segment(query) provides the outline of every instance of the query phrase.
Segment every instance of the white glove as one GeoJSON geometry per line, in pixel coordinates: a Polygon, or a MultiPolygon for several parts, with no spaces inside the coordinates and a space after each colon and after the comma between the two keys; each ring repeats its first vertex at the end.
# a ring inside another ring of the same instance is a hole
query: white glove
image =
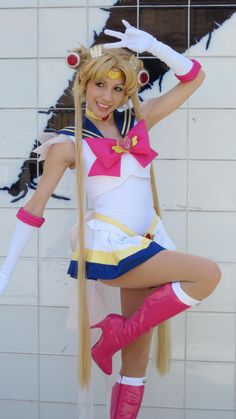
{"type": "Polygon", "coordinates": [[[9,247],[7,256],[3,265],[0,270],[0,295],[5,290],[9,282],[11,276],[15,268],[16,264],[33,233],[36,228],[21,221],[22,220],[17,220],[14,232],[9,247]]]}
{"type": "Polygon", "coordinates": [[[157,57],[168,65],[176,74],[181,76],[186,74],[192,69],[193,63],[192,61],[177,52],[168,46],[159,41],[154,37],[148,33],[131,26],[126,20],[122,20],[122,22],[126,28],[124,33],[107,29],[104,32],[105,34],[110,36],[119,38],[120,41],[113,43],[103,44],[104,48],[122,48],[126,47],[138,53],[146,51],[157,57]]]}

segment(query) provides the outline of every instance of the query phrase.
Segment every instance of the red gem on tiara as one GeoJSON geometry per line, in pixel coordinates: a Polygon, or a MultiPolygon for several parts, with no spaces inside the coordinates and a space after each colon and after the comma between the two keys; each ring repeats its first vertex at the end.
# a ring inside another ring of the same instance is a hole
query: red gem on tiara
{"type": "Polygon", "coordinates": [[[138,81],[141,86],[145,86],[149,81],[150,77],[149,78],[149,73],[145,70],[141,70],[138,74],[138,81]]]}
{"type": "Polygon", "coordinates": [[[74,52],[73,53],[69,53],[66,58],[67,65],[72,68],[74,68],[78,67],[78,66],[80,62],[80,58],[79,54],[78,54],[74,52]]]}

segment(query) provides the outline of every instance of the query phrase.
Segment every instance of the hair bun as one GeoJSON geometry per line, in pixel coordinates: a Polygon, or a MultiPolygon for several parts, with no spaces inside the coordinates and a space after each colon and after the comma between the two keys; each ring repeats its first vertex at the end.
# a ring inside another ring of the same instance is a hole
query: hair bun
{"type": "Polygon", "coordinates": [[[66,62],[69,67],[74,69],[78,67],[80,63],[81,59],[80,60],[80,55],[76,52],[69,52],[67,56],[66,57],[66,62]]]}
{"type": "Polygon", "coordinates": [[[148,71],[144,69],[143,69],[139,71],[138,76],[138,82],[141,87],[145,86],[149,82],[150,78],[148,71]]]}

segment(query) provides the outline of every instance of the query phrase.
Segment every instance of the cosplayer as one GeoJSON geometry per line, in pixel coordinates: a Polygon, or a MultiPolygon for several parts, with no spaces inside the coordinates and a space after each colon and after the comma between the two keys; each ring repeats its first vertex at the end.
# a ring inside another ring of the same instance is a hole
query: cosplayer
{"type": "Polygon", "coordinates": [[[43,174],[34,195],[17,214],[17,222],[6,260],[1,269],[0,292],[5,289],[17,261],[35,229],[44,224],[43,211],[49,198],[67,167],[76,170],[78,203],[78,221],[77,244],[68,272],[74,278],[78,277],[79,298],[80,368],[80,384],[83,389],[87,387],[90,379],[91,357],[104,373],[110,375],[112,371],[112,356],[121,349],[122,363],[119,376],[113,387],[110,411],[110,419],[133,419],[137,417],[143,397],[146,371],[153,328],[158,325],[158,366],[160,373],[167,372],[170,352],[167,320],[181,312],[197,304],[214,290],[220,279],[220,270],[214,262],[205,258],[177,252],[163,225],[160,215],[152,163],[157,154],[149,142],[148,130],[186,101],[204,80],[204,73],[200,64],[181,55],[149,34],[130,26],[128,22],[124,21],[125,29],[124,33],[105,30],[106,34],[119,38],[118,42],[96,46],[88,50],[83,47],[72,51],[67,58],[67,63],[77,71],[73,89],[75,104],[75,127],[67,127],[59,131],[57,135],[47,134],[47,141],[36,150],[45,161],[43,174]],[[177,85],[161,97],[150,99],[140,104],[137,96],[138,88],[148,82],[148,74],[143,68],[143,63],[134,55],[146,51],[165,62],[174,72],[178,80],[177,85]],[[109,314],[97,324],[89,324],[87,297],[87,279],[91,281],[99,280],[103,287],[120,287],[122,314],[109,314]],[[88,220],[84,215],[84,186],[95,210],[88,220]],[[90,350],[90,329],[101,328],[101,337],[90,350]],[[80,110],[86,101],[86,112],[83,118],[80,110]]]}

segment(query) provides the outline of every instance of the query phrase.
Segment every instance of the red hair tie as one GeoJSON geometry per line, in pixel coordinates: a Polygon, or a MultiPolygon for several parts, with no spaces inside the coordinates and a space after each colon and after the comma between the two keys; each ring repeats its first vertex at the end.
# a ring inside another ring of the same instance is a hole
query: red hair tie
{"type": "Polygon", "coordinates": [[[140,70],[138,74],[138,82],[140,86],[145,86],[149,81],[150,77],[148,72],[146,71],[148,70],[140,70]]]}
{"type": "Polygon", "coordinates": [[[74,52],[70,52],[66,57],[66,61],[67,65],[71,68],[77,68],[79,66],[80,62],[80,57],[78,53],[74,52]]]}

